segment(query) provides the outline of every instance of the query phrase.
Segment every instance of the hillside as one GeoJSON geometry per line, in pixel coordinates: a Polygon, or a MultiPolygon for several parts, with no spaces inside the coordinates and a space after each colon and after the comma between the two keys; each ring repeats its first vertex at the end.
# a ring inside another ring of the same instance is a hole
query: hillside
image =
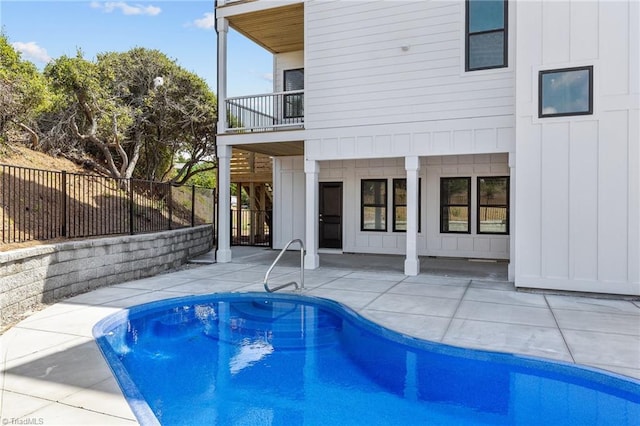
{"type": "MultiPolygon", "coordinates": [[[[7,165],[25,167],[37,169],[57,171],[64,171],[79,173],[84,171],[82,167],[77,165],[71,161],[60,157],[54,157],[41,152],[35,151],[21,144],[0,145],[0,165],[7,165]]],[[[35,240],[21,243],[4,243],[0,242],[0,252],[6,251],[43,244],[42,241],[35,240]]],[[[52,240],[46,242],[53,242],[59,240],[52,240]]]]}
{"type": "Polygon", "coordinates": [[[187,186],[172,186],[167,183],[133,180],[127,193],[114,179],[97,177],[94,172],[63,158],[49,156],[19,145],[3,146],[0,156],[0,165],[17,166],[56,172],[63,171],[69,172],[64,191],[60,187],[59,179],[44,177],[40,173],[20,172],[2,169],[0,183],[0,220],[3,224],[0,252],[41,244],[80,238],[93,238],[101,236],[135,233],[154,232],[181,227],[211,223],[214,215],[214,192],[210,189],[187,186]],[[66,202],[60,202],[60,191],[64,192],[66,202]],[[64,239],[60,230],[66,230],[64,239]]]}
{"type": "Polygon", "coordinates": [[[0,149],[0,164],[26,167],[49,170],[65,170],[69,172],[80,172],[84,171],[82,167],[77,165],[71,161],[61,157],[54,157],[41,152],[35,151],[23,145],[13,144],[0,149]]]}

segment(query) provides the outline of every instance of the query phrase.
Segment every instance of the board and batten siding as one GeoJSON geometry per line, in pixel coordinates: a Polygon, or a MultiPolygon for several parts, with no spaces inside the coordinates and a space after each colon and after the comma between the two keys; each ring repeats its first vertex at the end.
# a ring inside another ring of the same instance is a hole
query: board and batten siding
{"type": "MultiPolygon", "coordinates": [[[[486,155],[470,155],[426,157],[422,159],[422,169],[426,171],[426,197],[428,201],[426,207],[426,247],[420,254],[449,257],[462,257],[506,260],[510,258],[510,235],[477,234],[477,177],[509,176],[508,154],[490,154],[486,155]],[[440,233],[440,181],[441,177],[471,177],[470,218],[470,234],[440,233]]],[[[509,231],[513,232],[513,226],[509,231]]]]}
{"type": "Polygon", "coordinates": [[[517,91],[516,144],[516,223],[515,286],[567,290],[640,295],[640,32],[640,2],[630,1],[517,2],[517,52],[527,52],[517,57],[516,72],[517,91]],[[593,65],[593,115],[547,118],[538,118],[538,71],[543,70],[593,65]]]}
{"type": "MultiPolygon", "coordinates": [[[[435,120],[455,120],[484,117],[513,116],[515,109],[515,78],[513,67],[464,73],[464,1],[401,1],[383,1],[310,1],[305,4],[305,59],[306,63],[305,126],[307,130],[397,123],[410,127],[412,123],[422,123],[435,120]]],[[[510,51],[509,60],[511,64],[514,56],[510,51]]]]}
{"type": "MultiPolygon", "coordinates": [[[[425,157],[420,159],[421,199],[421,231],[418,235],[418,255],[483,258],[487,259],[509,259],[510,236],[506,235],[480,235],[476,233],[476,177],[481,176],[509,176],[508,154],[488,154],[481,155],[439,156],[425,157]],[[440,208],[440,177],[470,177],[472,181],[471,208],[472,233],[468,234],[443,234],[439,232],[440,208]]],[[[406,178],[405,158],[377,158],[375,159],[339,160],[320,161],[319,182],[341,182],[343,186],[343,251],[358,253],[404,254],[406,250],[406,233],[392,231],[392,180],[406,178]],[[362,179],[387,179],[387,232],[361,231],[360,217],[361,201],[360,184],[362,179]]],[[[281,248],[290,240],[304,234],[304,198],[305,186],[304,166],[302,157],[280,157],[275,159],[274,180],[277,204],[274,208],[274,248],[281,248]]]]}
{"type": "Polygon", "coordinates": [[[293,239],[300,239],[305,240],[305,184],[304,161],[303,156],[291,156],[287,157],[274,157],[273,166],[273,199],[272,244],[274,249],[282,249],[287,242],[293,239]]]}

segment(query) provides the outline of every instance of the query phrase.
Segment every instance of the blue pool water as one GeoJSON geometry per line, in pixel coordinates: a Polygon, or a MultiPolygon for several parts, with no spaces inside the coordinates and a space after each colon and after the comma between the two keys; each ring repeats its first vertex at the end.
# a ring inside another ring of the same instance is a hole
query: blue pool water
{"type": "Polygon", "coordinates": [[[105,318],[94,327],[94,335],[137,418],[142,424],[283,425],[421,425],[429,424],[616,425],[636,425],[640,423],[640,382],[586,368],[528,357],[458,348],[407,337],[372,323],[341,304],[324,299],[283,294],[236,293],[185,297],[140,305],[105,318]]]}

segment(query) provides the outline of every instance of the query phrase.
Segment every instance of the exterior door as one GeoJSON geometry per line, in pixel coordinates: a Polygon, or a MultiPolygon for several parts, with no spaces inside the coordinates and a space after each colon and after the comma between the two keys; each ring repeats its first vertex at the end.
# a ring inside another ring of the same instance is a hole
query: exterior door
{"type": "Polygon", "coordinates": [[[331,248],[342,249],[342,182],[321,182],[319,185],[319,248],[331,248]]]}

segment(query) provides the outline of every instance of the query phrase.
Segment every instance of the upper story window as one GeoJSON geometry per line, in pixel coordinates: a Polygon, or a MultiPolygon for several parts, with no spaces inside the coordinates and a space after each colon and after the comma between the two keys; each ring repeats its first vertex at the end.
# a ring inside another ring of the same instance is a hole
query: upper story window
{"type": "Polygon", "coordinates": [[[466,0],[466,7],[466,71],[505,67],[507,66],[507,0],[466,0]]]}
{"type": "Polygon", "coordinates": [[[576,115],[587,115],[593,113],[593,66],[580,67],[539,71],[539,109],[538,114],[539,118],[546,117],[552,117],[576,115]]]}
{"type": "MultiPolygon", "coordinates": [[[[303,93],[284,95],[284,118],[299,118],[304,117],[304,95],[303,93]]],[[[284,92],[304,90],[304,68],[298,69],[284,70],[283,82],[284,92]]]]}
{"type": "Polygon", "coordinates": [[[361,231],[387,231],[386,219],[387,213],[387,179],[363,179],[361,182],[361,231]]]}
{"type": "Polygon", "coordinates": [[[440,204],[441,208],[440,221],[440,233],[470,233],[470,222],[471,178],[467,177],[456,177],[454,178],[441,178],[440,185],[440,204]]]}

